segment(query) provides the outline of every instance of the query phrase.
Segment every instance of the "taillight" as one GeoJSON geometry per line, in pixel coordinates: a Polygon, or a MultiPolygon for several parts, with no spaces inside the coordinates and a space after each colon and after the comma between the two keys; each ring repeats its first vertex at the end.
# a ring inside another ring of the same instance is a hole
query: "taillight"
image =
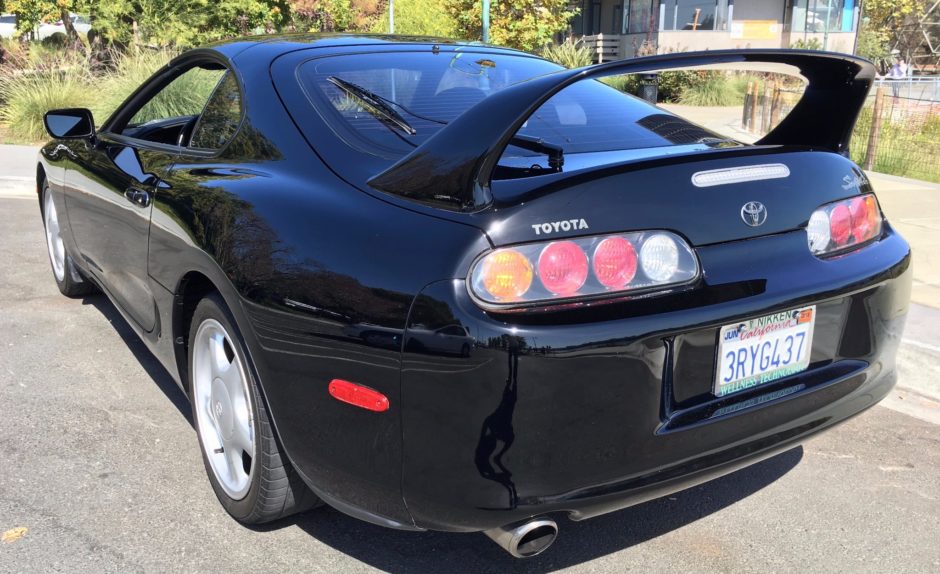
{"type": "Polygon", "coordinates": [[[812,253],[818,256],[822,256],[853,249],[880,236],[882,227],[882,215],[875,198],[871,193],[831,203],[818,208],[811,216],[807,228],[807,238],[809,247],[812,253]]]}
{"type": "Polygon", "coordinates": [[[699,277],[699,266],[692,250],[684,240],[671,232],[661,231],[646,231],[521,245],[493,250],[476,261],[471,270],[469,281],[470,290],[476,300],[485,307],[508,308],[559,301],[656,290],[688,283],[699,277]]]}

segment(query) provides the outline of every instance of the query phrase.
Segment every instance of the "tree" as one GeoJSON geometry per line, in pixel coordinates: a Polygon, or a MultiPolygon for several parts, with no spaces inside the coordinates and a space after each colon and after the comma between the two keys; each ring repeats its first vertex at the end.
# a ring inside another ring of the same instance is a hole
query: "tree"
{"type": "MultiPolygon", "coordinates": [[[[577,9],[571,7],[570,0],[501,0],[490,4],[490,38],[493,43],[530,51],[538,50],[551,41],[554,35],[565,30],[568,26],[571,18],[577,14],[577,9]]],[[[482,9],[480,0],[444,0],[448,11],[457,23],[458,34],[468,39],[480,39],[482,35],[482,9]]]]}
{"type": "Polygon", "coordinates": [[[318,32],[323,31],[368,31],[379,21],[387,6],[387,0],[290,0],[291,20],[291,26],[298,31],[318,32]]]}
{"type": "MultiPolygon", "coordinates": [[[[444,0],[394,0],[395,34],[442,37],[452,37],[456,35],[457,26],[456,22],[447,9],[444,0]]],[[[389,33],[389,23],[386,11],[371,29],[372,32],[383,33],[389,33]]]]}
{"type": "Polygon", "coordinates": [[[880,52],[879,45],[883,44],[887,48],[897,48],[904,54],[905,60],[909,61],[920,45],[923,39],[921,34],[905,34],[905,29],[910,29],[926,12],[933,0],[866,0],[863,4],[864,16],[859,35],[858,53],[875,60],[880,52]],[[867,50],[868,53],[863,54],[862,50],[867,50]]]}

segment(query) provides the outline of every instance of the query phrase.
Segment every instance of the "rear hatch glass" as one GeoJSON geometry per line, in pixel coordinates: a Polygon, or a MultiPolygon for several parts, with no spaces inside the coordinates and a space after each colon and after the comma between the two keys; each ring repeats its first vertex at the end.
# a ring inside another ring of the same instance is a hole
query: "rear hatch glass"
{"type": "MultiPolygon", "coordinates": [[[[473,105],[509,85],[562,69],[558,65],[528,55],[466,50],[436,51],[429,49],[425,51],[338,55],[304,60],[297,67],[295,76],[307,100],[351,153],[362,156],[363,162],[342,162],[351,168],[372,172],[348,179],[361,182],[403,157],[473,105]]],[[[565,157],[565,171],[624,160],[624,151],[643,150],[638,157],[687,151],[737,144],[666,111],[596,80],[587,80],[568,87],[542,105],[517,133],[521,137],[560,148],[565,157]]],[[[549,167],[546,151],[509,145],[499,164],[509,168],[549,167]]],[[[532,171],[503,169],[503,177],[515,177],[532,171]]],[[[294,114],[309,114],[309,110],[290,110],[294,114]]],[[[315,147],[322,138],[310,138],[315,147]]]]}

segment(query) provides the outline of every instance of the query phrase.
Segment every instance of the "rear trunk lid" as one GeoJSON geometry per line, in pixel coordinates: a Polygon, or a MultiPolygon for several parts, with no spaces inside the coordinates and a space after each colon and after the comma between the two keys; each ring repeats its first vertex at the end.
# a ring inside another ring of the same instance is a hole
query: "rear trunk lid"
{"type": "Polygon", "coordinates": [[[681,158],[668,157],[565,174],[493,182],[494,206],[472,216],[473,222],[487,233],[494,244],[498,246],[524,242],[637,230],[670,230],[684,236],[694,247],[785,232],[805,226],[814,210],[824,203],[869,191],[867,179],[854,163],[838,154],[776,147],[757,147],[699,153],[681,158]]]}

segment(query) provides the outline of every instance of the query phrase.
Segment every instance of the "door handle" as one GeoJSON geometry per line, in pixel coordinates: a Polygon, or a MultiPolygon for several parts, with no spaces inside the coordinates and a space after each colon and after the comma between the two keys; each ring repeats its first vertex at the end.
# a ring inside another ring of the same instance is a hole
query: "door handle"
{"type": "Polygon", "coordinates": [[[151,196],[149,192],[132,187],[128,187],[124,193],[124,197],[129,201],[140,207],[149,207],[151,200],[151,196]]]}

